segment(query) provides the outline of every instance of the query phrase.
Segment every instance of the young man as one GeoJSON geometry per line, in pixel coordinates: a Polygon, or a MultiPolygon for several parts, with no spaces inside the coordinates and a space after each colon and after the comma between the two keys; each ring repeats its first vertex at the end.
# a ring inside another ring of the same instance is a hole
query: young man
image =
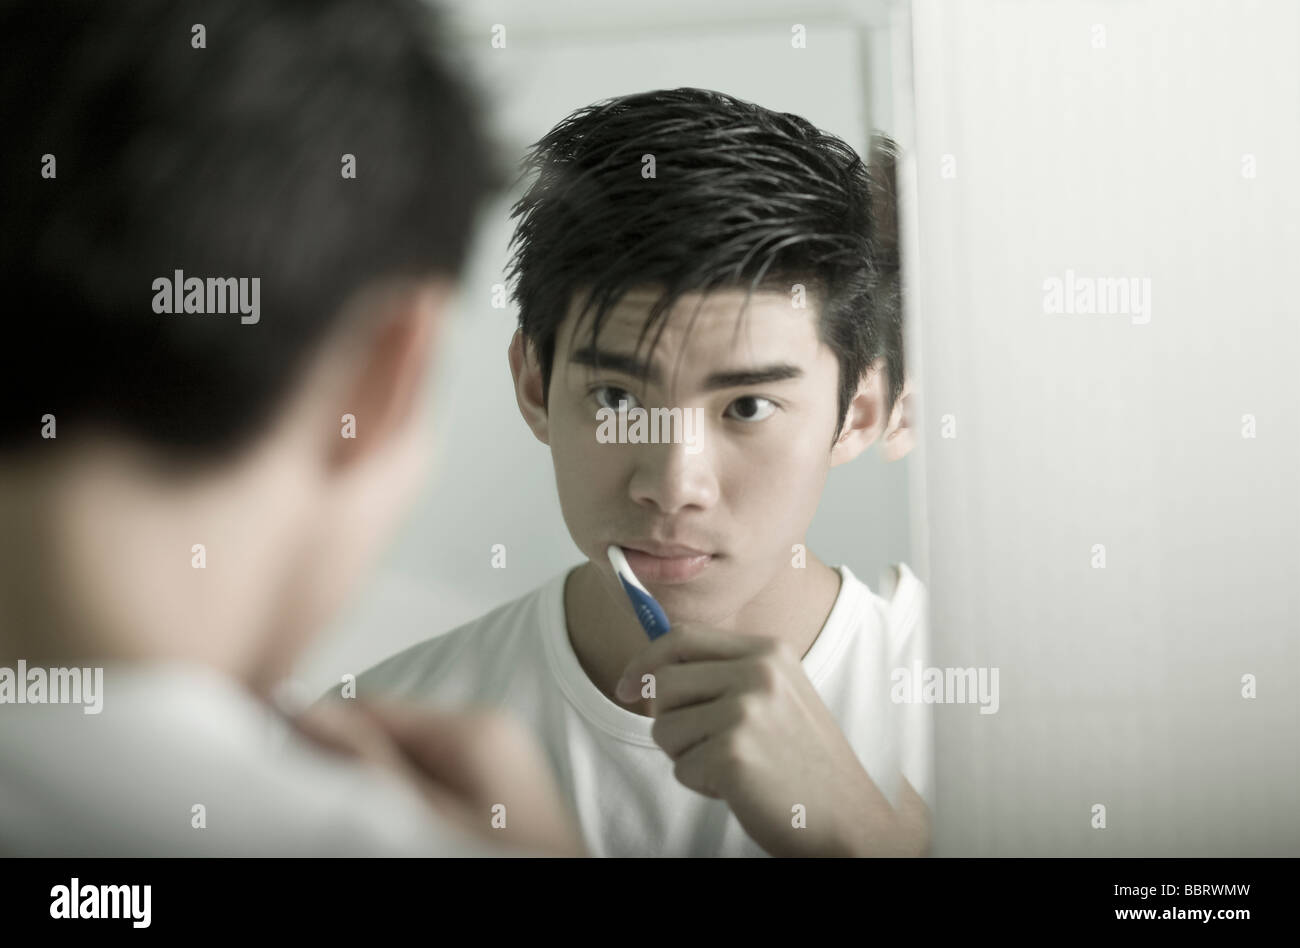
{"type": "Polygon", "coordinates": [[[389,706],[337,709],[295,723],[272,705],[273,686],[359,576],[422,475],[425,436],[419,392],[480,202],[494,184],[470,99],[436,56],[424,8],[413,0],[325,0],[263,4],[73,3],[45,1],[5,7],[0,30],[11,42],[0,68],[5,134],[0,267],[9,304],[0,396],[0,850],[7,855],[267,855],[579,853],[581,847],[537,748],[497,717],[444,716],[389,706]],[[492,806],[511,807],[510,829],[492,830],[492,806]]]}
{"type": "Polygon", "coordinates": [[[893,239],[888,149],[872,173],[848,146],[799,119],[706,90],[682,89],[622,97],[586,108],[566,118],[535,146],[530,163],[538,179],[519,205],[513,270],[521,323],[508,352],[520,411],[536,437],[551,448],[563,516],[587,562],[474,623],[404,651],[361,676],[361,693],[508,707],[535,725],[596,855],[922,855],[928,848],[929,726],[923,707],[890,701],[891,672],[924,657],[923,589],[905,565],[890,575],[884,599],[843,568],[831,569],[802,547],[830,467],[850,461],[881,438],[890,459],[908,450],[896,245],[893,239]],[[609,545],[621,545],[634,572],[663,607],[673,630],[649,645],[606,558],[609,545]],[[675,441],[635,436],[635,412],[680,408],[684,422],[675,441]]]}

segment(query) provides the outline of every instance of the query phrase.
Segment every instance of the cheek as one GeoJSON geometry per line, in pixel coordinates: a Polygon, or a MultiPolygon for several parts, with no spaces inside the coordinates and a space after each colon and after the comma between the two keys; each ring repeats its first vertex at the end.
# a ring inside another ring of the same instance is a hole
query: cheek
{"type": "Polygon", "coordinates": [[[590,526],[606,522],[614,511],[609,508],[619,495],[620,485],[627,482],[621,470],[618,446],[602,444],[596,440],[595,423],[569,417],[556,418],[553,414],[550,441],[558,493],[564,517],[577,542],[590,526]]]}
{"type": "Polygon", "coordinates": [[[753,524],[752,529],[771,535],[801,536],[815,513],[828,475],[830,433],[802,427],[782,431],[780,436],[754,443],[731,459],[731,468],[736,479],[729,494],[735,499],[739,522],[753,524]]]}

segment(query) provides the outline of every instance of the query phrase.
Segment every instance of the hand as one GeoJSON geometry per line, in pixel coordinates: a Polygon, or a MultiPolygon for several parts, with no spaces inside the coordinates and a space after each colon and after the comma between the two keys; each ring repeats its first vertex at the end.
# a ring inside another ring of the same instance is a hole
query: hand
{"type": "Polygon", "coordinates": [[[587,856],[579,831],[560,794],[548,765],[532,737],[513,719],[499,713],[451,713],[389,702],[351,701],[346,704],[327,702],[311,707],[295,721],[302,732],[325,745],[394,772],[418,789],[440,818],[473,835],[541,856],[587,856]],[[492,807],[499,803],[506,805],[506,827],[491,828],[492,807]]]}
{"type": "Polygon", "coordinates": [[[652,704],[654,741],[674,760],[677,781],[706,796],[726,800],[746,832],[770,854],[778,856],[919,855],[926,849],[924,808],[895,812],[872,780],[808,678],[793,647],[778,640],[737,634],[699,624],[681,623],[655,641],[629,663],[616,691],[621,701],[638,699],[644,674],[655,675],[652,704]],[[796,805],[802,805],[807,826],[795,828],[796,805]]]}

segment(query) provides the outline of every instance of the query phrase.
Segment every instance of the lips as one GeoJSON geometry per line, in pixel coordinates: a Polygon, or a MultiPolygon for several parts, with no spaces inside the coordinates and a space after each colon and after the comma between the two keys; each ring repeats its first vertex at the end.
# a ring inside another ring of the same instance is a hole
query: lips
{"type": "Polygon", "coordinates": [[[675,544],[664,544],[651,541],[630,541],[622,546],[629,565],[640,581],[649,584],[671,584],[689,582],[707,569],[715,559],[715,555],[697,548],[675,544]]]}
{"type": "Polygon", "coordinates": [[[704,556],[710,555],[709,551],[701,548],[678,544],[668,544],[650,540],[634,540],[621,544],[625,550],[636,550],[653,556],[666,558],[704,556]]]}

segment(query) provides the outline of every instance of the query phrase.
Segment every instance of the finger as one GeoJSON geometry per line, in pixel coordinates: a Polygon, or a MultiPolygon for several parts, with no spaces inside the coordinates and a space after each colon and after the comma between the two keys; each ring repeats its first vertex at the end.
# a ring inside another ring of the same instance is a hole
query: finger
{"type": "Polygon", "coordinates": [[[653,713],[655,717],[677,708],[686,707],[714,700],[736,689],[742,682],[742,669],[735,661],[703,661],[691,663],[661,666],[655,673],[655,687],[653,697],[653,713]]]}
{"type": "Polygon", "coordinates": [[[707,797],[718,799],[723,798],[724,768],[728,751],[726,746],[727,732],[722,732],[703,740],[684,752],[675,761],[674,776],[679,783],[707,797]]]}
{"type": "Polygon", "coordinates": [[[461,711],[454,712],[391,702],[371,701],[363,708],[421,770],[462,794],[473,796],[478,794],[490,780],[493,761],[484,759],[483,748],[500,748],[504,726],[489,714],[461,711]]]}
{"type": "Polygon", "coordinates": [[[418,791],[441,820],[471,835],[500,842],[512,840],[523,849],[537,848],[565,855],[582,853],[577,833],[560,820],[552,836],[495,830],[491,825],[488,803],[509,797],[511,809],[527,829],[551,822],[535,814],[559,812],[559,798],[546,798],[544,783],[535,778],[523,780],[522,760],[502,740],[509,737],[509,728],[500,724],[483,725],[497,716],[479,713],[447,712],[388,701],[363,700],[346,707],[316,708],[302,720],[302,731],[319,742],[376,763],[398,774],[407,785],[418,791]],[[519,766],[519,779],[508,779],[506,771],[519,766]],[[502,769],[500,773],[490,771],[493,765],[502,769]],[[493,735],[484,740],[485,730],[493,735]]]}
{"type": "Polygon", "coordinates": [[[626,685],[639,683],[644,674],[652,674],[663,665],[708,660],[729,660],[760,653],[772,647],[770,640],[762,637],[739,634],[699,624],[681,623],[651,643],[631,660],[625,668],[616,693],[624,695],[626,685]]]}
{"type": "Polygon", "coordinates": [[[482,805],[492,789],[499,795],[504,781],[488,770],[495,761],[485,762],[479,747],[499,747],[495,738],[484,739],[484,731],[500,732],[496,726],[484,727],[492,715],[475,712],[454,712],[387,700],[368,700],[356,706],[403,757],[406,770],[438,813],[445,819],[478,836],[501,836],[491,831],[482,805]]]}
{"type": "Polygon", "coordinates": [[[480,802],[489,796],[498,802],[509,802],[507,797],[528,806],[545,797],[559,802],[558,790],[554,789],[550,765],[535,740],[516,718],[498,711],[439,711],[424,707],[389,703],[371,705],[370,712],[383,724],[398,745],[421,770],[467,799],[480,802]]]}
{"type": "Polygon", "coordinates": [[[303,734],[325,748],[362,759],[384,767],[400,769],[404,763],[400,752],[377,726],[354,708],[325,703],[309,708],[292,719],[295,727],[303,734]]]}
{"type": "Polygon", "coordinates": [[[735,699],[721,699],[668,712],[656,716],[652,729],[652,737],[670,758],[677,759],[700,743],[736,726],[739,722],[738,703],[735,699]]]}
{"type": "MultiPolygon", "coordinates": [[[[385,722],[376,717],[367,703],[359,702],[345,706],[322,704],[306,710],[293,721],[304,735],[327,748],[348,754],[396,773],[410,781],[419,781],[425,790],[422,770],[389,731],[385,722]]],[[[452,799],[448,794],[433,790],[425,795],[444,801],[452,799]]]]}
{"type": "Polygon", "coordinates": [[[370,705],[370,712],[389,726],[395,739],[422,770],[427,783],[436,779],[442,788],[458,791],[465,825],[479,834],[526,849],[535,849],[558,855],[586,855],[577,823],[558,790],[548,762],[533,738],[516,718],[498,711],[450,712],[387,703],[370,705]],[[494,823],[498,803],[505,808],[498,813],[509,820],[501,825],[494,823]]]}

